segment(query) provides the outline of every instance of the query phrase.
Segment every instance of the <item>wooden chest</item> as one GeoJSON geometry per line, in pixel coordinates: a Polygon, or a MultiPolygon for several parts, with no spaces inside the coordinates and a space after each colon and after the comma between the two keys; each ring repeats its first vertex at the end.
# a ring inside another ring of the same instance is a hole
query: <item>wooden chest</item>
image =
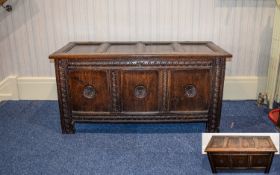
{"type": "Polygon", "coordinates": [[[207,153],[208,157],[213,173],[217,173],[217,169],[264,169],[265,173],[269,173],[270,168],[273,158],[274,154],[277,150],[274,145],[270,137],[268,136],[213,136],[210,141],[205,150],[207,153]]]}
{"type": "Polygon", "coordinates": [[[231,57],[231,55],[211,42],[107,42],[103,43],[99,42],[72,42],[67,45],[50,56],[50,58],[55,60],[56,75],[61,118],[62,133],[74,133],[74,126],[75,122],[207,122],[207,131],[212,132],[218,132],[219,128],[223,89],[225,66],[226,57],[231,57]]]}

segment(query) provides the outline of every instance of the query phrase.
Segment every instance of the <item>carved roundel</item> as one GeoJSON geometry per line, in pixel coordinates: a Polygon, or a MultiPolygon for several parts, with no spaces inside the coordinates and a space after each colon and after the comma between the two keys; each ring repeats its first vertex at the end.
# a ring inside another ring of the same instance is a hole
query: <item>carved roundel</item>
{"type": "Polygon", "coordinates": [[[139,85],[135,87],[134,92],[135,97],[140,98],[145,98],[147,95],[147,91],[146,87],[142,85],[139,85]]]}
{"type": "Polygon", "coordinates": [[[263,160],[262,159],[258,159],[257,162],[258,164],[262,164],[263,162],[263,160]]]}
{"type": "Polygon", "coordinates": [[[88,99],[91,99],[95,97],[96,95],[96,91],[94,87],[90,85],[88,85],[84,88],[83,92],[83,96],[88,99]]]}
{"type": "Polygon", "coordinates": [[[194,85],[188,84],[190,85],[186,85],[184,89],[185,93],[185,96],[190,97],[195,97],[197,93],[196,87],[194,85]]]}

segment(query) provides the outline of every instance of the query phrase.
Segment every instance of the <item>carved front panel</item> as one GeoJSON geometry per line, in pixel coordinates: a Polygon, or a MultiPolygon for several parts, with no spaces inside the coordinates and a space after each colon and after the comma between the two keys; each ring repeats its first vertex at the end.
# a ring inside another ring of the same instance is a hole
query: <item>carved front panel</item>
{"type": "Polygon", "coordinates": [[[213,160],[214,165],[217,167],[223,168],[230,167],[230,163],[229,156],[227,155],[211,155],[213,160]]]}
{"type": "Polygon", "coordinates": [[[102,112],[106,112],[110,111],[111,98],[109,85],[108,76],[106,71],[92,70],[74,70],[76,71],[71,71],[69,74],[69,80],[70,92],[72,108],[73,111],[83,111],[102,112]]]}
{"type": "Polygon", "coordinates": [[[197,70],[191,69],[193,70],[175,70],[171,71],[170,86],[170,102],[169,100],[170,106],[170,111],[199,111],[208,110],[209,106],[210,99],[211,81],[211,74],[209,69],[205,69],[197,70]]]}
{"type": "Polygon", "coordinates": [[[122,80],[121,84],[122,88],[121,87],[122,97],[122,105],[123,109],[121,109],[125,112],[149,112],[158,111],[159,109],[159,102],[158,100],[160,92],[159,83],[159,72],[155,70],[125,70],[122,74],[122,80]]]}
{"type": "Polygon", "coordinates": [[[265,154],[261,155],[262,154],[258,155],[251,156],[251,166],[254,167],[266,167],[270,162],[270,158],[271,158],[269,154],[265,154]]]}
{"type": "Polygon", "coordinates": [[[248,168],[249,166],[249,156],[247,155],[232,155],[231,158],[232,166],[235,167],[244,168],[248,168]]]}

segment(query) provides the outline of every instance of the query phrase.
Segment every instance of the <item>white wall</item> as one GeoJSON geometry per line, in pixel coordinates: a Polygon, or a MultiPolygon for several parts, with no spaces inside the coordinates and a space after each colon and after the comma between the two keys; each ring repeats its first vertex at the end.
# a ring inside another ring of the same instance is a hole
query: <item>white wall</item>
{"type": "Polygon", "coordinates": [[[266,76],[270,51],[275,1],[273,0],[8,0],[9,3],[13,5],[14,11],[9,13],[0,8],[0,81],[9,75],[28,76],[36,77],[39,76],[54,76],[54,68],[52,63],[48,59],[48,55],[68,42],[75,40],[192,40],[211,40],[230,52],[234,55],[232,61],[227,63],[227,76],[254,76],[261,77],[266,76]]]}

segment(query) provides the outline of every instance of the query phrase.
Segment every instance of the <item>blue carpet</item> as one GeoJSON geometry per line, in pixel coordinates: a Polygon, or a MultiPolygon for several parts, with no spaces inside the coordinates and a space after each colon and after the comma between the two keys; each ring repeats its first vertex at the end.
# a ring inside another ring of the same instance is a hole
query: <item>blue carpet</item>
{"type": "MultiPolygon", "coordinates": [[[[211,174],[209,163],[207,157],[201,154],[201,133],[204,132],[205,125],[201,123],[185,124],[76,124],[76,135],[62,135],[60,132],[58,103],[54,101],[9,101],[0,103],[0,175],[18,174],[23,175],[51,174],[66,175],[74,174],[81,175],[87,174],[94,175],[184,175],[194,174],[203,175],[211,174]]],[[[221,132],[279,132],[267,118],[267,110],[264,108],[258,108],[254,101],[224,101],[223,106],[221,125],[221,132]]],[[[271,174],[280,175],[280,160],[279,156],[275,156],[271,169],[271,174]]],[[[243,174],[263,174],[244,171],[243,174]]],[[[228,171],[220,174],[230,174],[228,171]]]]}

